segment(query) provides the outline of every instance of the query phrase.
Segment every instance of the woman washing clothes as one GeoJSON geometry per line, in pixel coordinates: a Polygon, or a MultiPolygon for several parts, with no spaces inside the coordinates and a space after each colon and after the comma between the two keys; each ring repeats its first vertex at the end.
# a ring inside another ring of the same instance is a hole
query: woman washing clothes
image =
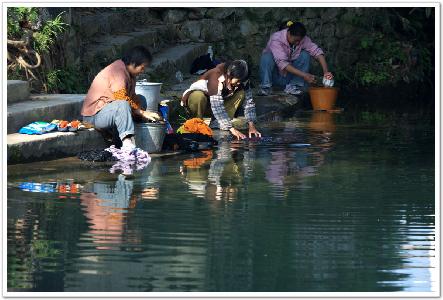
{"type": "Polygon", "coordinates": [[[333,80],[333,74],[329,71],[323,50],[308,37],[305,26],[299,22],[288,21],[285,26],[278,31],[272,34],[262,54],[260,62],[260,89],[259,94],[266,96],[272,94],[272,85],[285,86],[284,92],[291,95],[301,95],[306,88],[307,84],[311,84],[316,82],[315,76],[309,73],[311,56],[318,60],[323,70],[324,79],[329,80],[333,80]]]}
{"type": "Polygon", "coordinates": [[[135,148],[134,129],[134,119],[157,121],[162,118],[157,113],[144,110],[141,105],[139,98],[135,93],[136,76],[140,75],[149,66],[152,61],[152,56],[148,49],[142,46],[136,46],[124,54],[122,58],[112,63],[99,72],[94,79],[83,103],[81,113],[83,117],[83,121],[91,124],[98,130],[112,131],[113,133],[117,133],[119,139],[122,143],[122,149],[131,150],[135,148]]]}
{"type": "Polygon", "coordinates": [[[247,137],[244,134],[232,126],[232,119],[238,114],[242,106],[249,126],[249,137],[256,136],[261,137],[261,133],[256,128],[254,124],[256,120],[255,104],[253,100],[251,91],[248,80],[248,67],[246,61],[242,60],[233,60],[235,61],[218,64],[215,68],[210,70],[204,74],[184,92],[182,99],[183,106],[187,107],[193,118],[211,117],[211,127],[229,131],[238,139],[243,139],[247,137]]]}

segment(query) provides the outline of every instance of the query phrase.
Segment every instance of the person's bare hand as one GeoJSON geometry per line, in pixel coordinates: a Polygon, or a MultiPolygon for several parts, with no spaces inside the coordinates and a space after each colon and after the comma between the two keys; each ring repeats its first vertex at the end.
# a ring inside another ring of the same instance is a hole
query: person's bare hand
{"type": "Polygon", "coordinates": [[[249,138],[252,138],[254,134],[257,137],[261,137],[261,134],[251,122],[251,125],[249,125],[249,138]]]}
{"type": "Polygon", "coordinates": [[[149,111],[143,111],[142,114],[143,117],[148,120],[156,122],[162,120],[161,116],[158,113],[149,111]]]}
{"type": "Polygon", "coordinates": [[[331,72],[328,72],[324,73],[324,78],[328,80],[334,79],[333,78],[333,74],[331,72]]]}
{"type": "Polygon", "coordinates": [[[316,79],[314,75],[308,73],[305,73],[304,77],[303,75],[303,78],[306,82],[310,84],[315,83],[316,83],[316,79]]]}
{"type": "Polygon", "coordinates": [[[239,140],[245,139],[246,137],[247,136],[243,134],[243,133],[236,129],[232,127],[230,130],[231,134],[232,134],[239,140]]]}

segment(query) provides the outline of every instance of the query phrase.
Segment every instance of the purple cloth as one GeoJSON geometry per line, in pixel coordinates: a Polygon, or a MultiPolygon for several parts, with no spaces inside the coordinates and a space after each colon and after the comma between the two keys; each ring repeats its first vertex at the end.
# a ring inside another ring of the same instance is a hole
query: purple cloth
{"type": "Polygon", "coordinates": [[[271,52],[278,67],[281,74],[285,75],[284,69],[293,61],[298,58],[302,50],[306,50],[311,56],[316,57],[324,53],[322,49],[314,43],[311,40],[307,35],[301,40],[299,45],[295,49],[295,51],[291,51],[291,47],[287,39],[287,34],[288,28],[283,30],[279,31],[272,34],[263,53],[271,52]]]}
{"type": "Polygon", "coordinates": [[[118,159],[118,162],[113,165],[109,171],[112,173],[114,173],[120,169],[124,174],[133,174],[134,170],[138,171],[144,169],[150,164],[151,158],[147,152],[139,148],[135,148],[131,150],[117,148],[113,145],[108,148],[104,150],[111,153],[114,157],[118,159]]]}

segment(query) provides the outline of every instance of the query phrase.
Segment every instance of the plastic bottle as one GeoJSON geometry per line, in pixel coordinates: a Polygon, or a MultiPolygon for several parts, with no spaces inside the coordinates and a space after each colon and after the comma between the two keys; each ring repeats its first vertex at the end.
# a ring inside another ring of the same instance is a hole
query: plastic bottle
{"type": "Polygon", "coordinates": [[[177,71],[175,75],[177,80],[179,81],[177,82],[181,82],[179,83],[183,82],[184,78],[183,79],[183,75],[181,71],[177,71]]]}
{"type": "Polygon", "coordinates": [[[207,52],[210,56],[211,61],[213,61],[213,57],[214,55],[212,46],[209,46],[208,48],[208,52],[207,52]]]}

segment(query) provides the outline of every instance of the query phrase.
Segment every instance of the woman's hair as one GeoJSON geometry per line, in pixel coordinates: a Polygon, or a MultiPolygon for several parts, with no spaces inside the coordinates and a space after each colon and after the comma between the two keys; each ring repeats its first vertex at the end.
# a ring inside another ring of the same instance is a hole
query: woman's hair
{"type": "Polygon", "coordinates": [[[135,68],[136,67],[145,63],[150,63],[152,60],[152,56],[149,50],[143,46],[136,46],[131,49],[123,54],[122,61],[126,64],[124,65],[129,65],[134,64],[135,68]]]}
{"type": "Polygon", "coordinates": [[[287,20],[283,21],[279,23],[278,22],[277,28],[278,26],[278,31],[282,31],[281,30],[289,28],[289,26],[293,24],[294,22],[290,20],[287,20]]]}
{"type": "Polygon", "coordinates": [[[249,76],[248,66],[246,61],[244,60],[235,60],[233,61],[229,61],[225,63],[225,73],[228,78],[237,78],[242,82],[244,82],[248,80],[249,76]]]}
{"type": "Polygon", "coordinates": [[[294,22],[289,26],[287,27],[289,32],[292,36],[298,36],[302,37],[306,36],[306,29],[304,25],[300,22],[294,22]]]}

